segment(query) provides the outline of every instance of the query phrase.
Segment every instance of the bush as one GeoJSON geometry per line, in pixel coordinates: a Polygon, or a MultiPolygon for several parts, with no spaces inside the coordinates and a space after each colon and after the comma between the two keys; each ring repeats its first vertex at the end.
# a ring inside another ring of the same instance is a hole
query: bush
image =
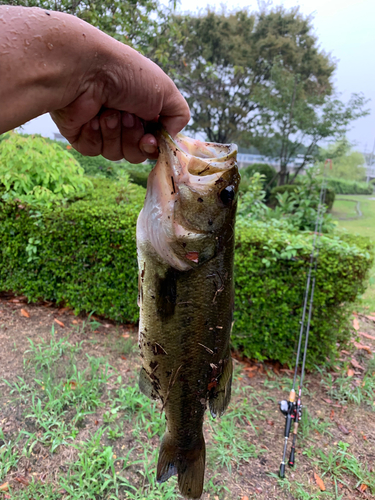
{"type": "MultiPolygon", "coordinates": [[[[101,179],[93,179],[94,187],[81,200],[62,206],[37,210],[14,203],[0,203],[0,290],[11,290],[26,295],[31,302],[43,299],[66,304],[78,312],[95,310],[97,314],[122,322],[137,321],[137,267],[135,233],[136,219],[143,203],[145,191],[139,187],[101,179]]],[[[235,262],[235,321],[233,333],[233,345],[248,357],[262,359],[269,358],[293,365],[295,344],[298,332],[312,240],[311,234],[288,231],[267,225],[261,222],[238,217],[235,262]]],[[[371,265],[370,244],[366,239],[359,239],[346,235],[332,238],[323,237],[317,277],[309,354],[309,365],[325,361],[325,357],[336,353],[336,342],[347,339],[345,325],[349,314],[348,304],[362,292],[366,273],[371,265]]]]}
{"type": "MultiPolygon", "coordinates": [[[[270,198],[268,202],[270,206],[278,206],[277,195],[279,194],[283,194],[286,192],[291,193],[298,193],[300,188],[300,184],[286,184],[282,186],[278,186],[272,189],[270,198]]],[[[335,191],[331,187],[327,187],[326,191],[325,202],[328,210],[332,209],[335,198],[335,191]]],[[[319,197],[319,192],[318,195],[319,197]]]]}
{"type": "Polygon", "coordinates": [[[359,182],[342,179],[328,178],[328,184],[329,188],[333,189],[336,194],[372,194],[374,189],[372,185],[364,182],[359,182]]]}
{"type": "Polygon", "coordinates": [[[147,187],[147,181],[149,173],[152,169],[153,165],[149,163],[137,164],[132,164],[128,163],[124,168],[129,175],[131,182],[132,182],[145,188],[147,187]]]}
{"type": "Polygon", "coordinates": [[[51,300],[68,305],[78,312],[95,310],[97,314],[119,321],[137,321],[138,309],[136,301],[137,289],[137,266],[135,232],[136,219],[143,204],[145,192],[142,188],[132,185],[128,186],[103,179],[93,179],[94,188],[86,194],[85,198],[68,205],[58,205],[53,209],[45,208],[35,209],[15,203],[0,203],[0,290],[12,290],[26,295],[30,301],[51,300]]]}
{"type": "Polygon", "coordinates": [[[83,170],[79,164],[69,152],[63,150],[57,145],[39,136],[24,136],[14,133],[10,133],[0,143],[0,187],[3,199],[8,200],[16,199],[22,202],[37,204],[48,204],[82,195],[91,184],[89,180],[85,178],[83,170]]]}
{"type": "Polygon", "coordinates": [[[276,170],[271,165],[260,163],[256,163],[244,168],[240,170],[241,178],[240,191],[246,192],[251,178],[256,173],[260,173],[263,177],[263,188],[266,188],[268,185],[267,191],[269,191],[276,185],[277,181],[275,180],[271,183],[272,180],[276,174],[276,170]]]}
{"type": "MultiPolygon", "coordinates": [[[[237,233],[235,257],[235,321],[232,336],[233,346],[249,358],[267,359],[276,359],[283,363],[293,365],[295,358],[295,352],[300,326],[302,307],[312,245],[312,235],[308,233],[293,233],[268,226],[257,221],[240,218],[237,225],[237,233]]],[[[327,355],[333,357],[337,352],[336,343],[348,341],[351,333],[346,327],[351,311],[348,304],[356,299],[364,290],[364,281],[373,259],[371,252],[373,247],[368,239],[354,239],[349,235],[341,237],[322,237],[316,281],[308,356],[308,364],[311,368],[315,363],[324,363],[327,355]],[[360,246],[354,245],[354,241],[358,241],[360,246]]]]}

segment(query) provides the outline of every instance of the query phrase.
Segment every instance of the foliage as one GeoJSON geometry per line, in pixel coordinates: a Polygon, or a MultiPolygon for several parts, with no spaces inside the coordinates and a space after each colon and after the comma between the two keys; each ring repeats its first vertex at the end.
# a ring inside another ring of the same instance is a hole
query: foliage
{"type": "MultiPolygon", "coordinates": [[[[296,194],[301,192],[301,184],[286,184],[282,186],[278,186],[273,189],[271,193],[271,196],[268,203],[272,206],[278,206],[278,195],[282,195],[286,192],[290,194],[296,194]]],[[[331,210],[335,199],[335,191],[331,188],[327,187],[325,195],[325,205],[327,206],[327,210],[331,210]]],[[[320,190],[320,186],[316,189],[314,199],[318,201],[316,194],[320,195],[319,194],[320,190]]]]}
{"type": "MultiPolygon", "coordinates": [[[[33,301],[40,299],[53,300],[73,307],[76,312],[95,310],[97,314],[119,321],[136,321],[138,317],[137,296],[137,268],[135,234],[136,219],[143,202],[144,190],[134,185],[130,191],[122,185],[105,179],[93,179],[94,189],[88,192],[84,198],[68,205],[56,207],[54,211],[43,209],[38,211],[9,202],[0,204],[0,289],[20,292],[33,301]]],[[[238,220],[235,262],[236,272],[236,320],[233,336],[234,345],[250,357],[279,359],[282,363],[291,361],[294,345],[290,340],[291,331],[297,333],[311,247],[311,234],[291,230],[291,223],[276,220],[263,222],[241,215],[238,220]]],[[[310,351],[310,363],[317,362],[336,350],[336,341],[345,337],[343,330],[348,313],[346,305],[362,291],[367,270],[371,263],[369,248],[362,249],[363,244],[359,240],[358,247],[342,238],[323,236],[316,291],[316,303],[312,320],[312,347],[310,351]]],[[[253,196],[254,206],[263,195],[260,174],[254,177],[253,196]]]]}
{"type": "Polygon", "coordinates": [[[362,153],[352,150],[350,145],[346,139],[342,139],[324,149],[320,149],[319,156],[324,160],[328,158],[332,159],[332,168],[327,168],[326,171],[327,176],[346,180],[357,181],[362,181],[366,179],[365,160],[362,153]]]}
{"type": "MultiPolygon", "coordinates": [[[[294,233],[257,221],[240,217],[237,226],[237,234],[235,258],[236,291],[235,302],[235,321],[232,336],[233,346],[248,357],[261,359],[270,358],[291,365],[294,361],[296,344],[300,327],[303,300],[312,245],[312,235],[308,233],[294,233]]],[[[350,334],[346,326],[351,310],[347,307],[364,289],[364,282],[372,261],[372,247],[368,240],[362,248],[360,240],[357,247],[349,237],[347,242],[343,237],[322,236],[320,240],[319,262],[317,272],[308,356],[308,364],[323,362],[326,357],[337,354],[337,343],[347,341],[350,334]]]]}
{"type": "Polygon", "coordinates": [[[135,234],[135,227],[138,214],[143,204],[144,190],[137,186],[120,182],[115,183],[104,179],[93,179],[93,189],[87,192],[83,199],[64,206],[58,206],[53,210],[41,209],[37,211],[32,208],[14,203],[3,203],[0,207],[0,239],[2,243],[0,253],[0,289],[22,290],[30,300],[46,299],[66,303],[78,312],[83,310],[90,311],[95,309],[96,313],[118,320],[137,321],[138,309],[136,304],[137,282],[137,268],[135,234]]]}
{"type": "Polygon", "coordinates": [[[333,177],[327,179],[327,184],[330,188],[334,190],[336,194],[372,194],[374,189],[372,185],[364,182],[359,182],[347,180],[339,178],[331,178],[333,177]]]}
{"type": "MultiPolygon", "coordinates": [[[[280,186],[273,189],[268,203],[270,206],[265,206],[265,191],[262,189],[261,178],[258,173],[252,178],[250,178],[249,189],[245,194],[240,197],[239,215],[254,219],[261,220],[277,227],[283,227],[289,230],[315,230],[318,216],[318,210],[320,199],[321,182],[316,179],[314,172],[308,171],[305,176],[301,176],[298,184],[280,186]]],[[[329,203],[333,203],[334,197],[334,193],[329,190],[327,203],[324,206],[321,215],[323,217],[322,232],[331,232],[334,227],[330,215],[326,213],[329,207],[329,203]]]]}
{"type": "Polygon", "coordinates": [[[69,152],[63,150],[56,144],[47,141],[39,136],[23,136],[12,132],[7,138],[0,143],[0,188],[3,200],[15,200],[36,205],[50,205],[54,202],[61,201],[74,197],[81,196],[90,185],[90,181],[83,176],[83,170],[69,152]]]}
{"type": "Polygon", "coordinates": [[[122,165],[115,162],[110,161],[101,156],[102,155],[93,157],[85,156],[78,152],[71,146],[67,145],[64,143],[60,143],[61,147],[68,149],[71,155],[78,161],[80,165],[83,169],[86,175],[94,177],[96,176],[109,178],[111,179],[115,179],[118,171],[121,166],[122,165]]]}
{"type": "Polygon", "coordinates": [[[82,19],[122,42],[139,49],[140,48],[148,45],[154,34],[160,22],[165,21],[164,12],[168,13],[168,10],[162,8],[158,0],[106,0],[99,2],[96,0],[77,0],[73,2],[69,0],[10,0],[5,3],[12,5],[18,5],[30,7],[36,7],[63,12],[74,15],[82,19]]]}
{"type": "Polygon", "coordinates": [[[124,165],[124,168],[129,175],[130,181],[145,188],[147,187],[147,182],[148,176],[151,170],[153,165],[149,163],[144,163],[136,165],[132,164],[128,164],[124,165]]]}
{"type": "Polygon", "coordinates": [[[240,170],[241,176],[240,190],[244,192],[248,189],[248,187],[250,180],[254,173],[258,173],[263,176],[262,183],[264,188],[271,189],[276,185],[276,170],[270,165],[263,163],[254,163],[240,170]]]}

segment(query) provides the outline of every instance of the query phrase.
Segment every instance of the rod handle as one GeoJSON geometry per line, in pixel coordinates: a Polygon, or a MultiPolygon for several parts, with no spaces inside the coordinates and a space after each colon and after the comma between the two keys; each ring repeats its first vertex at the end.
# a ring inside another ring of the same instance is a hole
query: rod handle
{"type": "Polygon", "coordinates": [[[291,450],[290,457],[288,463],[290,467],[294,467],[295,461],[295,447],[293,446],[292,445],[291,450]]]}
{"type": "Polygon", "coordinates": [[[285,464],[283,461],[280,466],[279,473],[279,477],[282,479],[286,478],[285,477],[285,464]]]}

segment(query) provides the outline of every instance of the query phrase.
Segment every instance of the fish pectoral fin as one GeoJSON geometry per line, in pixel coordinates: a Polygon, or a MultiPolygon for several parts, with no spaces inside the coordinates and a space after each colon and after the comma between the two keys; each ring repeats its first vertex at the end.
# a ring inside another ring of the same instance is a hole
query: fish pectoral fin
{"type": "Polygon", "coordinates": [[[233,365],[232,358],[229,352],[228,357],[224,362],[223,370],[218,380],[217,386],[212,389],[209,394],[209,406],[212,417],[216,418],[217,415],[222,416],[230,402],[231,394],[231,390],[233,369],[233,365]]]}
{"type": "Polygon", "coordinates": [[[193,499],[199,499],[202,495],[204,479],[205,465],[205,444],[203,435],[194,442],[195,446],[186,450],[179,447],[176,442],[167,431],[162,440],[157,467],[157,481],[161,483],[167,480],[173,475],[178,474],[178,483],[181,494],[186,498],[193,499]]]}
{"type": "Polygon", "coordinates": [[[146,396],[151,399],[155,399],[157,398],[152,381],[150,377],[147,373],[145,369],[142,367],[140,371],[139,380],[139,388],[142,393],[146,396]]]}

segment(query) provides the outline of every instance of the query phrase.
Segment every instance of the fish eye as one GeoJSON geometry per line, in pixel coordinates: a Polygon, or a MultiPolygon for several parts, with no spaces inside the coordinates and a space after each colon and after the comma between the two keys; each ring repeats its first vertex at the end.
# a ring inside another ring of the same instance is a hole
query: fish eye
{"type": "Polygon", "coordinates": [[[221,200],[224,205],[228,205],[234,200],[235,196],[235,190],[233,185],[230,185],[221,190],[219,196],[221,200]]]}

